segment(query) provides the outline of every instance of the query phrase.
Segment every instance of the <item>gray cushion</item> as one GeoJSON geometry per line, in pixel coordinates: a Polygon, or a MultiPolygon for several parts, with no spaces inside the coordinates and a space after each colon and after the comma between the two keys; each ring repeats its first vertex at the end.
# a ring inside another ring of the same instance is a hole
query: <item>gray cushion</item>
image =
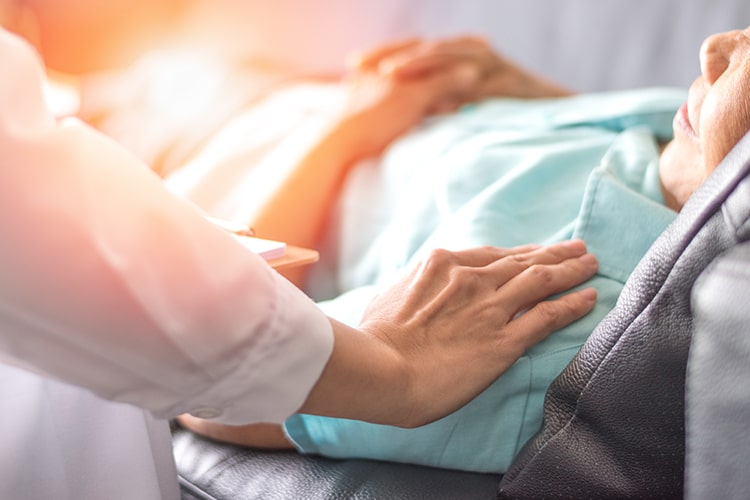
{"type": "MultiPolygon", "coordinates": [[[[747,472],[750,461],[750,434],[747,429],[750,415],[750,340],[750,242],[737,246],[715,260],[699,279],[693,294],[695,325],[688,366],[686,394],[686,497],[690,499],[725,498],[746,498],[750,489],[750,476],[747,472]]],[[[745,204],[750,204],[750,193],[746,193],[745,204]]]]}

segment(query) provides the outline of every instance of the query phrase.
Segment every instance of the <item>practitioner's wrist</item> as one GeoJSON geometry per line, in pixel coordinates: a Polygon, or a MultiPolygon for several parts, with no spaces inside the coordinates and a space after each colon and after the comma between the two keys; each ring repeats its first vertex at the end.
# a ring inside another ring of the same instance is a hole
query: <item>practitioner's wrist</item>
{"type": "Polygon", "coordinates": [[[320,377],[299,412],[327,416],[353,419],[388,425],[408,426],[413,406],[411,373],[403,357],[393,348],[371,333],[355,329],[331,320],[334,331],[334,349],[320,377]]]}

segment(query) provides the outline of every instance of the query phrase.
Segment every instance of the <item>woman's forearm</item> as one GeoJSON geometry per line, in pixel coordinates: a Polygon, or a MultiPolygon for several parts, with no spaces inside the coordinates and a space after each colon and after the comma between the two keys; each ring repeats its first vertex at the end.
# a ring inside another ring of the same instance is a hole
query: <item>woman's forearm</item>
{"type": "MultiPolygon", "coordinates": [[[[339,121],[325,129],[311,146],[299,156],[296,165],[291,168],[281,183],[262,206],[250,223],[260,237],[278,240],[302,247],[313,248],[317,247],[329,213],[347,173],[356,160],[345,122],[339,121]]],[[[298,286],[303,284],[306,267],[288,269],[284,274],[298,286]]]]}
{"type": "MultiPolygon", "coordinates": [[[[297,157],[296,163],[250,222],[261,237],[281,240],[304,247],[316,247],[332,205],[350,168],[357,160],[378,155],[396,139],[422,120],[437,103],[472,86],[472,82],[461,78],[451,71],[446,71],[410,81],[401,81],[385,76],[367,73],[352,76],[342,88],[344,94],[340,108],[332,110],[332,117],[328,125],[322,128],[314,143],[297,157]]],[[[301,276],[286,275],[299,285],[301,276]]]]}

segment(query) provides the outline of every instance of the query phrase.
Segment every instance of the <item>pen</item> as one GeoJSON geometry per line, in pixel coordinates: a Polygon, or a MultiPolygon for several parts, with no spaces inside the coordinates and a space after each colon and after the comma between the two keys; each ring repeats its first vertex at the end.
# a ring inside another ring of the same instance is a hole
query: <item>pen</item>
{"type": "Polygon", "coordinates": [[[205,216],[208,221],[220,228],[237,235],[242,236],[249,236],[251,237],[255,235],[254,230],[250,227],[243,224],[216,218],[208,216],[205,216]]]}

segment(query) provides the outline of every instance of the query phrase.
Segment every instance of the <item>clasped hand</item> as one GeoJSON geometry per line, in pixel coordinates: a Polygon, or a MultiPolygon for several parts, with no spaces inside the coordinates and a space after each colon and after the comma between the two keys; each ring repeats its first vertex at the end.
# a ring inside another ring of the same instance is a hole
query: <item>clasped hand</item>
{"type": "Polygon", "coordinates": [[[346,128],[353,160],[377,155],[395,139],[429,115],[451,112],[468,103],[495,96],[525,97],[556,97],[569,95],[568,91],[529,72],[497,54],[486,41],[478,37],[461,37],[434,41],[419,39],[413,39],[386,45],[352,58],[350,75],[345,79],[346,97],[338,118],[346,128]]]}

